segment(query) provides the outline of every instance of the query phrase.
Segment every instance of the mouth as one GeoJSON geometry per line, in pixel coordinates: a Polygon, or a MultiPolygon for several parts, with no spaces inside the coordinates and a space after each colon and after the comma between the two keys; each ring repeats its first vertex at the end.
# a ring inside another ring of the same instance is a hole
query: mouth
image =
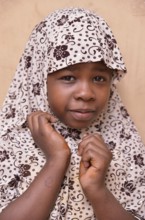
{"type": "Polygon", "coordinates": [[[70,112],[73,118],[80,121],[81,119],[81,121],[85,121],[92,120],[94,117],[96,111],[91,109],[73,109],[75,110],[70,110],[70,112]]]}

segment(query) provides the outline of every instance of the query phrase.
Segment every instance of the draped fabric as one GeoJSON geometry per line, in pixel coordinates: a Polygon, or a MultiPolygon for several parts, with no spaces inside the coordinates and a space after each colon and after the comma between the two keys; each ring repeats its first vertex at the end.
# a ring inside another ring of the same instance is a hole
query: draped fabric
{"type": "Polygon", "coordinates": [[[27,115],[34,111],[39,110],[51,112],[47,98],[47,75],[55,71],[77,63],[104,61],[107,66],[113,70],[113,80],[110,98],[107,107],[93,123],[89,128],[79,130],[70,128],[58,121],[53,127],[65,138],[71,150],[71,159],[70,164],[64,178],[63,184],[52,212],[48,219],[52,220],[77,219],[88,220],[95,219],[92,207],[84,195],[79,182],[79,168],[80,158],[77,154],[78,145],[84,133],[91,133],[100,132],[113,156],[112,160],[107,173],[105,182],[108,188],[125,209],[132,213],[138,219],[145,219],[145,148],[138,133],[134,124],[131,119],[118,94],[116,87],[116,82],[120,80],[126,73],[126,68],[116,41],[108,25],[103,18],[88,10],[80,8],[69,8],[56,11],[48,16],[34,28],[23,53],[19,63],[13,80],[1,110],[0,115],[0,209],[1,211],[12,201],[21,195],[29,186],[41,169],[45,163],[45,157],[42,151],[37,147],[32,138],[26,122],[27,115]]]}

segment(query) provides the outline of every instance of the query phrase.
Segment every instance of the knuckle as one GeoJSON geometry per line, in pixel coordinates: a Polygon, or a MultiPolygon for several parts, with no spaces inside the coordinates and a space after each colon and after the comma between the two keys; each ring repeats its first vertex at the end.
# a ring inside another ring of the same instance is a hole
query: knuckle
{"type": "Polygon", "coordinates": [[[26,118],[26,121],[29,121],[31,119],[32,115],[30,114],[28,114],[26,118]]]}

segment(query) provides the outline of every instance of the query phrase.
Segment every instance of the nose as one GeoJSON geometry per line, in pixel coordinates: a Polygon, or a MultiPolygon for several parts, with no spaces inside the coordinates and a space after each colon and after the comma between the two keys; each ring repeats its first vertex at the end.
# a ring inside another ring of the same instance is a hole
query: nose
{"type": "Polygon", "coordinates": [[[77,84],[77,88],[74,97],[75,95],[75,99],[79,100],[88,101],[94,101],[95,99],[95,93],[93,87],[93,85],[88,82],[80,82],[78,86],[77,84]]]}

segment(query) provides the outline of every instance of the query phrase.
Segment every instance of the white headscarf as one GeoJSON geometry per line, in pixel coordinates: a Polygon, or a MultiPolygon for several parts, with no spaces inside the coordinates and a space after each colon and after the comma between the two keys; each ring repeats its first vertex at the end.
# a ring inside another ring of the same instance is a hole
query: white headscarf
{"type": "Polygon", "coordinates": [[[80,158],[77,154],[77,146],[84,132],[92,133],[99,131],[113,154],[113,158],[107,173],[106,180],[106,184],[108,188],[125,209],[129,211],[139,219],[145,219],[145,149],[138,134],[134,125],[120,99],[114,84],[126,73],[126,69],[116,41],[109,27],[103,18],[87,10],[80,8],[70,8],[56,11],[48,16],[39,24],[34,29],[27,44],[18,66],[16,73],[0,113],[0,211],[4,208],[13,200],[22,194],[29,186],[37,174],[42,168],[45,163],[45,157],[42,151],[36,146],[26,125],[26,118],[28,114],[35,110],[50,111],[47,99],[47,90],[46,83],[48,74],[65,67],[76,63],[104,61],[109,68],[114,69],[114,78],[111,90],[111,96],[107,108],[93,124],[89,128],[80,130],[69,128],[60,122],[54,125],[56,130],[64,136],[72,152],[71,161],[64,179],[63,185],[53,210],[49,218],[50,220],[79,219],[95,219],[92,208],[83,193],[80,185],[78,177],[80,158]]]}

